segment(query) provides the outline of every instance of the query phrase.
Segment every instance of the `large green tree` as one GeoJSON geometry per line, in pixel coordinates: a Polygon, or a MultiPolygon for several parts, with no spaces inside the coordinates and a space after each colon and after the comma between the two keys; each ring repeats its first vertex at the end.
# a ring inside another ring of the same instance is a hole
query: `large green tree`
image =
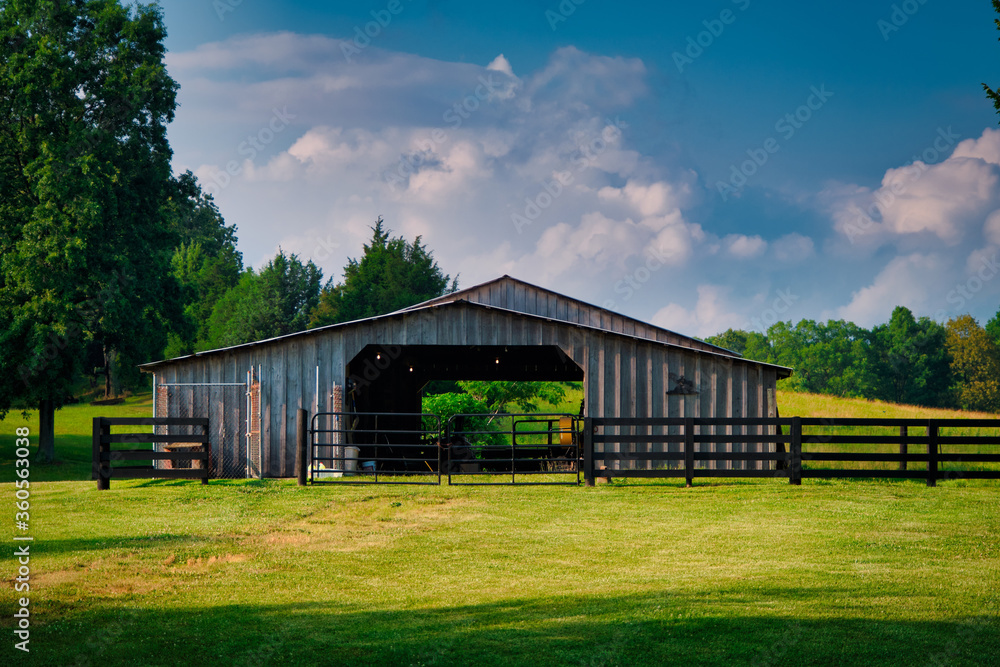
{"type": "Polygon", "coordinates": [[[866,357],[868,385],[863,393],[867,397],[898,403],[928,406],[945,406],[950,404],[950,358],[945,344],[946,331],[943,326],[926,317],[916,319],[909,309],[899,306],[894,310],[888,323],[874,327],[866,357]]]}
{"type": "Polygon", "coordinates": [[[985,328],[987,332],[999,347],[1000,345],[1000,311],[999,309],[995,316],[990,319],[985,328]]]}
{"type": "Polygon", "coordinates": [[[954,389],[958,403],[962,409],[995,412],[1000,411],[1000,349],[973,317],[968,314],[948,321],[946,345],[952,359],[951,365],[952,373],[955,382],[954,389]]]}
{"type": "Polygon", "coordinates": [[[752,359],[757,361],[774,362],[774,353],[765,334],[754,331],[749,331],[729,329],[721,334],[705,338],[706,342],[735,352],[748,359],[752,359]]]}
{"type": "Polygon", "coordinates": [[[121,366],[143,360],[162,350],[171,305],[178,306],[181,298],[167,267],[175,240],[164,222],[163,208],[171,178],[166,126],[173,118],[177,86],[163,64],[165,29],[157,6],[124,7],[114,0],[5,0],[0,7],[0,205],[0,415],[15,406],[37,405],[40,409],[40,449],[43,459],[54,458],[54,410],[66,400],[88,346],[95,343],[121,366]]]}
{"type": "Polygon", "coordinates": [[[281,250],[259,273],[249,269],[244,272],[237,285],[216,302],[209,321],[207,348],[224,347],[306,330],[311,313],[318,303],[322,274],[312,261],[304,263],[295,254],[287,255],[281,250]]]}
{"type": "Polygon", "coordinates": [[[423,246],[419,236],[411,243],[400,237],[392,238],[380,216],[374,227],[371,241],[365,245],[361,260],[349,259],[344,271],[343,282],[335,284],[332,278],[323,289],[319,304],[310,321],[311,327],[350,321],[392,312],[441,295],[457,289],[457,278],[453,280],[442,272],[430,251],[423,246]]]}
{"type": "Polygon", "coordinates": [[[793,327],[790,322],[778,322],[768,329],[767,338],[773,352],[769,361],[794,368],[796,372],[786,382],[789,388],[800,391],[831,394],[839,396],[862,396],[865,381],[862,361],[868,333],[865,329],[847,321],[833,320],[823,323],[810,320],[802,320],[793,327]]]}
{"type": "Polygon", "coordinates": [[[212,197],[203,192],[192,172],[186,172],[175,179],[167,207],[168,221],[181,241],[171,258],[171,271],[182,289],[184,312],[171,331],[164,355],[169,358],[210,348],[210,319],[216,303],[239,283],[243,269],[242,254],[238,251],[235,225],[227,226],[212,197]]]}

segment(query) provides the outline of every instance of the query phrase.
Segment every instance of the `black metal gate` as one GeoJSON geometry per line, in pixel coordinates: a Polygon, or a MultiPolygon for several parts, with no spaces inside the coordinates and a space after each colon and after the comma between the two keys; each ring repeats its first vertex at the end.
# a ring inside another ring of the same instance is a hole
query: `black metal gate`
{"type": "Polygon", "coordinates": [[[443,460],[449,483],[457,485],[572,484],[578,485],[580,481],[581,459],[582,419],[569,414],[526,414],[500,413],[496,414],[456,414],[449,419],[442,447],[444,451],[443,460]]]}
{"type": "Polygon", "coordinates": [[[386,413],[320,412],[310,419],[308,480],[312,483],[349,483],[440,484],[443,474],[447,474],[449,484],[460,485],[566,484],[577,485],[581,482],[582,419],[569,414],[511,414],[461,414],[452,416],[443,426],[439,415],[424,413],[386,413]]]}
{"type": "Polygon", "coordinates": [[[311,483],[352,483],[441,484],[441,419],[435,414],[398,413],[322,412],[314,415],[309,423],[310,453],[309,479],[311,483]]]}

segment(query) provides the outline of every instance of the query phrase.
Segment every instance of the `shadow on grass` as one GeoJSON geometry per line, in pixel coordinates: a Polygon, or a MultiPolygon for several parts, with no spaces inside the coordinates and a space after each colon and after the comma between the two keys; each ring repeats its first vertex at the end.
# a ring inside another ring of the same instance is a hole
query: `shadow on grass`
{"type": "MultiPolygon", "coordinates": [[[[81,657],[89,664],[174,665],[178,664],[281,665],[343,664],[388,665],[672,665],[997,665],[1000,653],[996,617],[972,616],[951,622],[921,622],[841,618],[811,619],[747,615],[738,595],[681,596],[665,593],[633,596],[585,595],[391,611],[318,602],[276,605],[154,609],[92,606],[84,613],[69,609],[51,610],[60,620],[45,622],[45,608],[37,609],[38,625],[32,627],[32,656],[34,664],[57,665],[76,664],[81,657]]],[[[775,590],[777,598],[804,600],[835,591],[775,590]]]]}
{"type": "MultiPolygon", "coordinates": [[[[151,549],[173,548],[177,549],[199,545],[212,541],[203,536],[179,534],[158,534],[144,537],[109,537],[43,540],[32,547],[31,552],[38,555],[53,556],[72,553],[81,558],[97,559],[102,551],[114,549],[135,552],[151,549]]],[[[8,552],[0,552],[0,562],[16,560],[12,549],[8,552]]]]}

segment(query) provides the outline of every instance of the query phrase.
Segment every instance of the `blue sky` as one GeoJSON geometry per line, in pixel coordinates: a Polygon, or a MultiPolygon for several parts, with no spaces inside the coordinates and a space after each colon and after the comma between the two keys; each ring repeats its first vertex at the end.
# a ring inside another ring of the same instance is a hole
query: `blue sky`
{"type": "Polygon", "coordinates": [[[731,327],[762,329],[775,320],[846,318],[866,326],[887,320],[896,304],[942,321],[969,311],[983,322],[1000,308],[1000,126],[980,82],[1000,83],[1000,45],[989,1],[783,3],[743,0],[691,3],[582,0],[473,3],[426,0],[290,3],[251,0],[165,0],[169,73],[182,85],[171,135],[175,170],[192,169],[214,195],[228,222],[237,224],[245,260],[258,267],[280,248],[317,262],[327,276],[338,277],[348,257],[356,257],[379,214],[396,234],[423,237],[444,270],[468,286],[506,273],[689,334],[706,336],[731,327]]]}

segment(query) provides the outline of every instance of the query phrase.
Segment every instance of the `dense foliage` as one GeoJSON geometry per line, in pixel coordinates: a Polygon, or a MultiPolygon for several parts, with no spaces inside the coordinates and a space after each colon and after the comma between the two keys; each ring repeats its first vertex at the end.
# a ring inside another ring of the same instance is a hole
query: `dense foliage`
{"type": "Polygon", "coordinates": [[[752,359],[792,367],[795,373],[782,383],[785,389],[849,397],[859,397],[918,405],[1000,411],[1000,311],[984,329],[968,314],[942,325],[926,317],[916,318],[906,307],[897,307],[888,321],[869,330],[849,322],[832,320],[825,323],[803,320],[794,325],[790,322],[777,322],[764,333],[730,330],[705,340],[752,359]]]}
{"type": "Polygon", "coordinates": [[[419,236],[411,243],[400,237],[393,238],[383,226],[383,220],[379,216],[374,227],[371,241],[365,245],[361,260],[350,259],[345,267],[343,282],[335,283],[331,279],[324,288],[310,322],[311,327],[350,321],[392,312],[456,290],[457,278],[452,280],[441,271],[429,250],[424,247],[419,236]]]}
{"type": "Polygon", "coordinates": [[[224,294],[215,304],[208,322],[206,348],[217,348],[270,338],[305,330],[311,313],[318,303],[322,273],[311,260],[304,263],[295,255],[286,255],[281,250],[259,273],[250,268],[243,273],[235,287],[224,294]]]}
{"type": "Polygon", "coordinates": [[[180,306],[176,286],[167,269],[176,240],[163,212],[172,179],[166,125],[173,119],[177,86],[164,69],[164,25],[157,6],[124,7],[114,0],[0,2],[0,262],[0,415],[12,407],[37,405],[41,411],[40,446],[43,458],[53,457],[52,423],[54,409],[66,402],[92,348],[101,351],[105,375],[110,379],[114,368],[129,368],[164,349],[167,322],[174,318],[180,306]]]}

